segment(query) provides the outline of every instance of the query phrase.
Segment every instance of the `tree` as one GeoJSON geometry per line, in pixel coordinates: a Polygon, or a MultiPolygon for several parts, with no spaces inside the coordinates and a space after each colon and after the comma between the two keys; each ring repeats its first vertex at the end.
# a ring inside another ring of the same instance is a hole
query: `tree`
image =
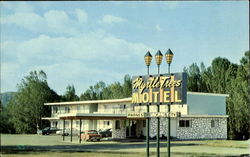
{"type": "Polygon", "coordinates": [[[210,83],[212,87],[212,92],[215,93],[225,93],[227,92],[226,89],[227,84],[230,82],[230,78],[226,77],[225,73],[226,74],[227,73],[231,63],[230,62],[229,60],[225,58],[217,57],[212,62],[212,68],[211,66],[212,74],[212,78],[210,79],[210,83]]]}
{"type": "Polygon", "coordinates": [[[244,56],[241,60],[239,65],[231,63],[228,59],[219,57],[215,58],[212,62],[212,65],[206,68],[202,62],[200,68],[196,64],[192,64],[189,68],[184,68],[184,71],[187,72],[188,78],[188,90],[198,92],[221,93],[229,94],[229,97],[227,98],[226,105],[227,115],[229,115],[228,122],[228,135],[229,139],[249,139],[249,121],[250,117],[249,110],[249,97],[250,93],[249,84],[250,75],[249,73],[250,69],[250,65],[249,61],[250,55],[249,51],[247,51],[244,56]]]}
{"type": "Polygon", "coordinates": [[[123,97],[127,98],[125,97],[131,97],[132,95],[132,79],[129,75],[125,75],[124,77],[123,88],[123,97]]]}
{"type": "Polygon", "coordinates": [[[4,107],[1,100],[0,103],[0,120],[1,118],[0,125],[0,133],[14,133],[13,125],[12,124],[9,120],[9,116],[5,106],[4,107]]]}
{"type": "Polygon", "coordinates": [[[186,72],[188,76],[188,83],[187,87],[189,91],[193,91],[200,92],[201,90],[201,77],[200,70],[196,63],[194,63],[187,69],[188,68],[184,68],[184,72],[186,72]]]}
{"type": "Polygon", "coordinates": [[[108,97],[106,94],[105,97],[103,91],[105,91],[106,85],[104,82],[101,81],[97,83],[93,86],[90,86],[89,89],[87,89],[82,95],[81,93],[80,100],[100,100],[104,99],[108,97]]]}
{"type": "Polygon", "coordinates": [[[119,82],[115,82],[107,86],[106,85],[103,81],[101,81],[97,83],[93,86],[91,86],[80,96],[80,100],[97,100],[110,99],[114,99],[130,97],[132,93],[132,81],[130,76],[129,75],[125,75],[123,84],[122,84],[119,82]]]}
{"type": "Polygon", "coordinates": [[[230,96],[227,103],[227,112],[229,116],[228,125],[229,138],[232,139],[248,139],[249,137],[249,127],[250,129],[249,121],[250,117],[249,106],[250,103],[249,98],[250,93],[249,84],[250,75],[249,72],[250,58],[250,54],[248,50],[246,53],[245,51],[245,55],[241,60],[241,64],[237,67],[237,71],[235,71],[235,68],[230,68],[234,71],[230,73],[236,73],[236,77],[231,80],[230,88],[231,88],[230,96]]]}
{"type": "Polygon", "coordinates": [[[66,88],[66,93],[62,96],[61,100],[62,98],[62,101],[78,101],[79,99],[80,98],[76,95],[74,86],[72,85],[68,85],[66,88]]]}
{"type": "Polygon", "coordinates": [[[16,132],[19,133],[35,133],[37,129],[37,127],[40,128],[44,127],[44,122],[43,124],[41,118],[44,117],[50,116],[50,107],[46,106],[44,106],[44,103],[58,101],[59,97],[49,86],[48,87],[46,74],[42,71],[36,72],[38,71],[32,71],[28,76],[24,77],[21,82],[18,86],[18,90],[13,99],[9,102],[8,107],[8,112],[10,115],[10,121],[12,122],[16,132]]]}

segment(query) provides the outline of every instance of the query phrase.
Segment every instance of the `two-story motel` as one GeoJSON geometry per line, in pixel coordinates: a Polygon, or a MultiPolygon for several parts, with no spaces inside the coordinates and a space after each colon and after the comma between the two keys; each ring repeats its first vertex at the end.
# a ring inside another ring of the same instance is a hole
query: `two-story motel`
{"type": "MultiPolygon", "coordinates": [[[[51,117],[42,118],[51,122],[51,127],[63,128],[63,123],[65,128],[72,128],[75,130],[97,130],[105,128],[112,128],[112,138],[118,138],[123,139],[127,137],[137,137],[146,136],[146,118],[140,117],[128,117],[126,113],[135,112],[146,112],[146,106],[136,106],[132,105],[132,98],[126,98],[122,99],[100,100],[67,102],[47,103],[44,104],[52,107],[51,117]]],[[[175,117],[171,118],[171,137],[178,139],[227,139],[227,125],[226,104],[226,98],[229,95],[223,94],[202,93],[192,92],[187,92],[186,104],[173,105],[171,108],[171,112],[180,112],[182,117],[175,117]]],[[[160,136],[167,136],[167,118],[160,118],[160,136]]],[[[150,118],[150,136],[152,137],[156,136],[157,118],[150,118]]],[[[167,111],[167,105],[160,105],[160,111],[162,112],[167,111]]],[[[150,105],[150,112],[156,112],[156,105],[150,105]]]]}

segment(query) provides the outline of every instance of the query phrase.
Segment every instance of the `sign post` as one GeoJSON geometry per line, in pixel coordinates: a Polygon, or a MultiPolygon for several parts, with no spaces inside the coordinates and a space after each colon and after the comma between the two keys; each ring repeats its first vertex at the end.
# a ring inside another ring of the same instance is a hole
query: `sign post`
{"type": "MultiPolygon", "coordinates": [[[[187,93],[186,84],[186,73],[171,73],[173,74],[167,73],[169,74],[152,75],[148,76],[136,76],[132,77],[132,104],[134,105],[147,106],[147,113],[145,117],[147,118],[146,128],[147,132],[147,156],[149,153],[149,140],[148,142],[149,136],[148,134],[149,130],[149,119],[153,117],[157,118],[157,122],[161,118],[167,118],[168,130],[167,134],[168,140],[168,155],[170,155],[170,117],[177,117],[171,111],[171,105],[186,104],[186,91],[187,93]],[[149,105],[157,105],[157,112],[153,113],[154,112],[149,112],[149,105]],[[168,107],[167,111],[163,112],[159,112],[160,105],[167,105],[168,107]]],[[[160,145],[157,139],[157,157],[160,153],[159,149],[160,145]]],[[[159,133],[157,128],[157,135],[159,133]]]]}
{"type": "MultiPolygon", "coordinates": [[[[149,51],[148,51],[144,57],[145,62],[147,66],[148,71],[147,76],[138,76],[132,78],[132,104],[137,105],[147,105],[147,114],[149,114],[149,105],[157,105],[157,117],[156,115],[157,121],[157,157],[161,156],[160,155],[160,144],[159,140],[160,128],[160,118],[158,115],[160,112],[160,105],[168,105],[168,113],[170,114],[171,109],[170,106],[174,104],[186,104],[186,93],[187,89],[186,82],[186,73],[180,73],[170,74],[170,65],[172,61],[173,55],[172,51],[169,48],[165,55],[168,66],[168,74],[160,75],[160,65],[162,61],[163,56],[160,50],[156,53],[155,57],[158,70],[158,75],[149,75],[149,68],[152,58],[152,56],[149,51]]],[[[147,139],[146,137],[147,143],[147,149],[146,151],[147,157],[149,157],[149,120],[150,116],[147,117],[146,125],[147,139]]],[[[168,115],[168,157],[170,157],[170,115],[168,115]]]]}
{"type": "MultiPolygon", "coordinates": [[[[151,119],[147,118],[146,121],[146,156],[149,157],[149,133],[150,129],[149,126],[150,122],[149,120],[151,119]]],[[[148,51],[144,57],[147,68],[147,77],[149,77],[149,67],[151,63],[152,57],[151,53],[148,51]]],[[[150,105],[148,102],[147,107],[147,112],[149,112],[149,105],[150,105]]]]}

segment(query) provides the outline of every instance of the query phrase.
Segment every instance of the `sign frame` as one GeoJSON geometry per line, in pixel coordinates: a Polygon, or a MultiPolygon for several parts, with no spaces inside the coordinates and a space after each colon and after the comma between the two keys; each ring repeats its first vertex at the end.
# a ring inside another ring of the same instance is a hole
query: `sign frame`
{"type": "Polygon", "coordinates": [[[187,102],[187,74],[184,72],[180,73],[162,74],[161,74],[159,78],[159,75],[153,75],[133,76],[132,79],[132,105],[137,105],[144,106],[149,104],[152,105],[156,105],[160,102],[160,105],[169,105],[169,104],[173,105],[186,104],[187,102]]]}

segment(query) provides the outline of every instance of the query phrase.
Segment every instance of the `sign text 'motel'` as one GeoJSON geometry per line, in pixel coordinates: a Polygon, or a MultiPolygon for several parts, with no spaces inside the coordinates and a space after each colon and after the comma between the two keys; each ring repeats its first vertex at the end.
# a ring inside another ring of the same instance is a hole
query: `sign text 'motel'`
{"type": "Polygon", "coordinates": [[[160,75],[160,78],[158,75],[142,76],[134,76],[132,79],[132,104],[136,104],[147,105],[148,103],[153,104],[157,104],[158,102],[161,104],[170,104],[168,103],[177,104],[186,104],[186,99],[187,87],[186,82],[187,78],[186,73],[175,73],[170,75],[168,74],[164,74],[160,75]]]}

